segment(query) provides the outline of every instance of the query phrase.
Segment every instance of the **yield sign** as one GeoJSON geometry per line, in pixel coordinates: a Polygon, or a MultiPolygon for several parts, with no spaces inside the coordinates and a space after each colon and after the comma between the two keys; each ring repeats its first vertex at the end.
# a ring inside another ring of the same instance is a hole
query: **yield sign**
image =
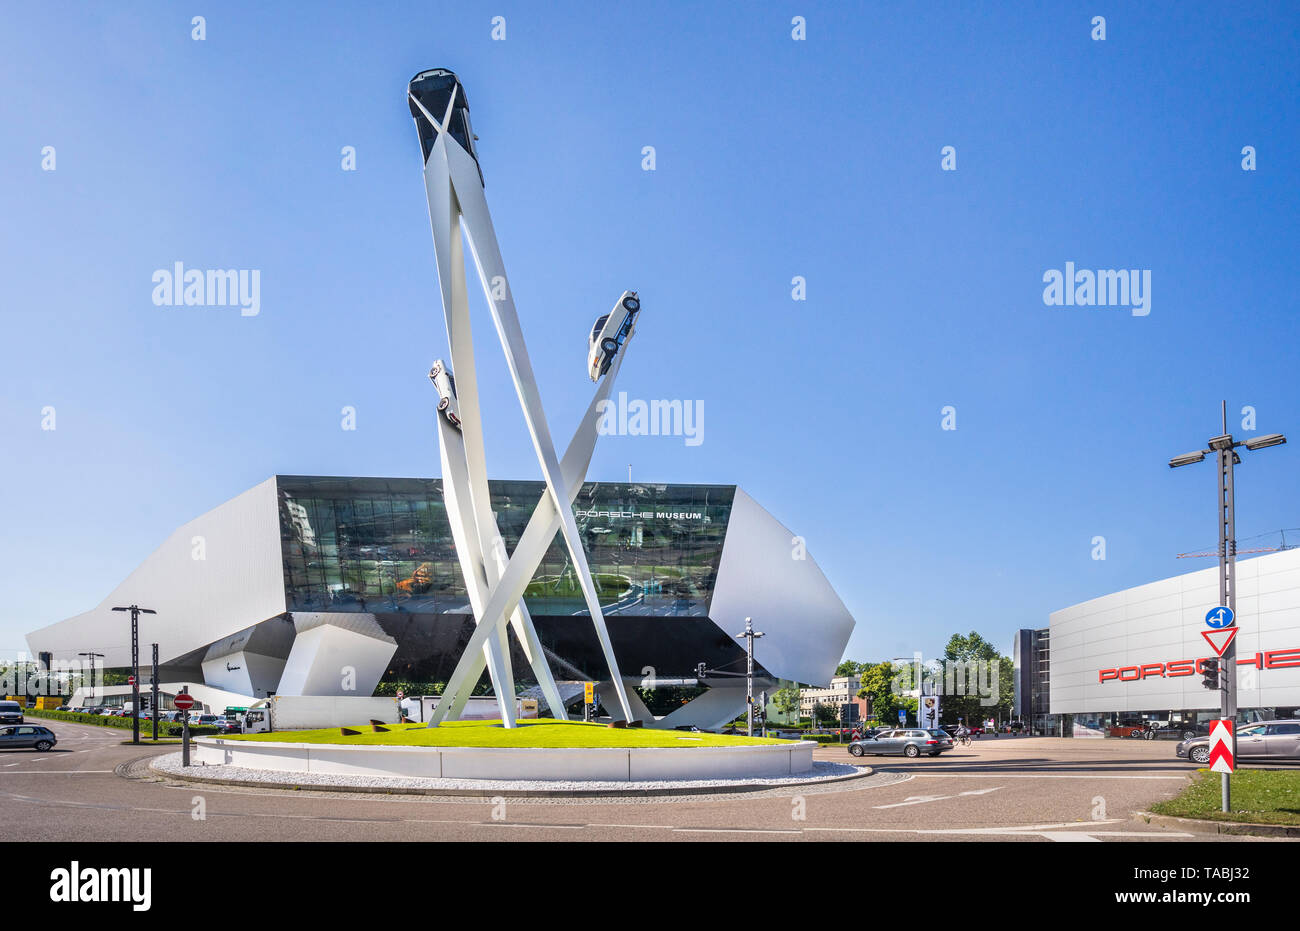
{"type": "Polygon", "coordinates": [[[1229,719],[1217,719],[1211,723],[1209,738],[1209,745],[1210,751],[1208,760],[1211,772],[1230,773],[1234,772],[1234,761],[1232,749],[1233,741],[1233,721],[1229,719]]]}
{"type": "Polygon", "coordinates": [[[1222,656],[1233,641],[1238,631],[1238,627],[1228,627],[1215,630],[1205,630],[1200,632],[1214,650],[1217,656],[1222,656]]]}

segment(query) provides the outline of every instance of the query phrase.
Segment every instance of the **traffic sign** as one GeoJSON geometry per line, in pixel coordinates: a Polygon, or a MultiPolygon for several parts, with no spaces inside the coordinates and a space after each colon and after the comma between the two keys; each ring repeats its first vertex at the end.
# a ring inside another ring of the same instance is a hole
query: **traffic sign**
{"type": "Polygon", "coordinates": [[[135,675],[130,675],[132,676],[128,676],[128,685],[134,685],[136,681],[135,675]]]}
{"type": "Polygon", "coordinates": [[[1202,631],[1202,635],[1214,650],[1217,655],[1221,657],[1234,640],[1239,628],[1235,627],[1229,627],[1214,630],[1202,631]]]}
{"type": "Polygon", "coordinates": [[[182,693],[175,696],[173,702],[174,705],[178,710],[187,711],[194,706],[194,697],[187,693],[182,693]]]}
{"type": "Polygon", "coordinates": [[[906,720],[906,710],[901,707],[898,711],[898,716],[900,725],[905,724],[906,720]]]}
{"type": "Polygon", "coordinates": [[[1234,770],[1234,760],[1232,751],[1233,743],[1233,721],[1229,719],[1216,719],[1211,724],[1209,738],[1209,757],[1210,771],[1231,774],[1234,770]]]}
{"type": "Polygon", "coordinates": [[[1219,629],[1226,628],[1232,625],[1235,617],[1234,611],[1230,608],[1222,606],[1218,606],[1209,610],[1205,616],[1205,623],[1210,627],[1214,629],[1219,629]]]}

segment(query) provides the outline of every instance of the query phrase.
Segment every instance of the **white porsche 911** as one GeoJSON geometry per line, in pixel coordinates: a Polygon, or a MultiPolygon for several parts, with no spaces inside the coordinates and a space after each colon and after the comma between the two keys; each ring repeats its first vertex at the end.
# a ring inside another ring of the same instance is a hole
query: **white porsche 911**
{"type": "Polygon", "coordinates": [[[438,409],[446,418],[449,423],[457,429],[461,429],[461,420],[459,416],[454,377],[443,360],[436,360],[431,369],[428,377],[438,391],[439,397],[438,409]]]}
{"type": "Polygon", "coordinates": [[[589,373],[592,381],[596,382],[608,369],[620,349],[634,331],[641,304],[635,291],[625,291],[611,312],[598,318],[593,326],[589,339],[589,373]]]}

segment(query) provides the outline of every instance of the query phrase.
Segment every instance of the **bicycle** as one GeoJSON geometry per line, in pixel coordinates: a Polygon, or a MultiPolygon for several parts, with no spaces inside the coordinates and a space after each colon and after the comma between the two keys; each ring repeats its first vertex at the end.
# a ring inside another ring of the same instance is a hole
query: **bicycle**
{"type": "Polygon", "coordinates": [[[971,744],[971,737],[968,735],[961,735],[956,738],[958,744],[963,747],[969,747],[971,744]]]}

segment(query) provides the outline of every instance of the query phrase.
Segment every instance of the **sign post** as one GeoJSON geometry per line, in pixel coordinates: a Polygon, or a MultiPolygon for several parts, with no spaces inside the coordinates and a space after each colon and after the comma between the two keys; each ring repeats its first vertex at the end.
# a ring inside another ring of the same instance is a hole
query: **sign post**
{"type": "Polygon", "coordinates": [[[1234,741],[1234,721],[1230,719],[1220,719],[1212,722],[1209,737],[1209,762],[1211,771],[1221,773],[1225,781],[1235,770],[1234,741]]]}
{"type": "Polygon", "coordinates": [[[190,765],[189,758],[190,754],[189,739],[189,710],[193,707],[194,701],[193,697],[189,695],[187,689],[174,697],[174,706],[184,713],[182,721],[182,764],[184,768],[190,765]]]}

